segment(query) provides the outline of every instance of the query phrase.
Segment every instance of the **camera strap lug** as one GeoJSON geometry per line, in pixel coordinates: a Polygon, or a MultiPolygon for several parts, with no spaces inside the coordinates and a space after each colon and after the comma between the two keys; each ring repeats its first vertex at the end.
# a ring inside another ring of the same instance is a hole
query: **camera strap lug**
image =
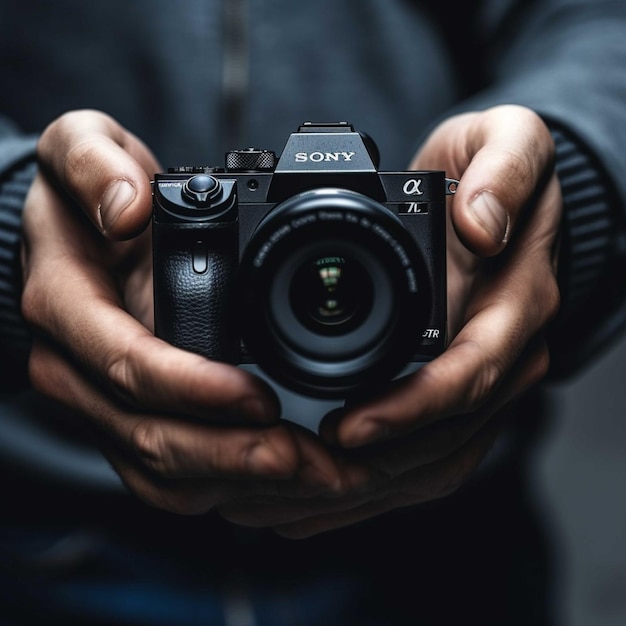
{"type": "Polygon", "coordinates": [[[456,192],[459,181],[455,179],[447,178],[445,178],[445,182],[446,186],[445,193],[447,195],[454,195],[456,192]]]}

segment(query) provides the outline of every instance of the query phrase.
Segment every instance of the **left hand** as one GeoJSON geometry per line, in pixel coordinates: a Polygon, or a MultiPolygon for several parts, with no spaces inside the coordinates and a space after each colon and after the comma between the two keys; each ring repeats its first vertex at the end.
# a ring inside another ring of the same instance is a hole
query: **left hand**
{"type": "Polygon", "coordinates": [[[303,537],[354,523],[394,509],[443,497],[464,484],[492,446],[502,426],[502,408],[546,375],[549,360],[544,330],[559,308],[559,294],[556,279],[556,249],[562,206],[559,184],[553,169],[554,145],[547,127],[535,113],[519,106],[503,106],[452,117],[436,128],[411,164],[411,169],[441,169],[461,182],[449,210],[448,250],[449,334],[452,340],[446,352],[411,375],[394,383],[381,395],[328,414],[321,426],[320,435],[359,480],[345,483],[341,494],[307,499],[243,499],[226,503],[218,508],[224,517],[242,524],[273,527],[284,536],[303,537]]]}

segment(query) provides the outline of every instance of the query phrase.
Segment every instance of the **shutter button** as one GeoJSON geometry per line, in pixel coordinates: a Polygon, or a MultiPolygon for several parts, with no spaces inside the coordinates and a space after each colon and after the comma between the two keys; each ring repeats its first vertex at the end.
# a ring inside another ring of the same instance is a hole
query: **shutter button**
{"type": "Polygon", "coordinates": [[[210,200],[216,196],[219,192],[221,187],[220,182],[215,178],[211,176],[202,174],[191,177],[185,182],[182,189],[182,193],[185,198],[197,205],[205,207],[210,206],[210,200]]]}

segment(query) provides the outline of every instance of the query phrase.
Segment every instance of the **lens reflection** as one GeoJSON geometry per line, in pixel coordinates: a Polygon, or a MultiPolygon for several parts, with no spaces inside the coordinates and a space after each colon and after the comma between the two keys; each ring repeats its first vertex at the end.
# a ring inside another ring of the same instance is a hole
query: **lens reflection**
{"type": "Polygon", "coordinates": [[[291,305],[296,316],[303,325],[313,331],[325,335],[344,334],[358,327],[367,316],[372,307],[373,289],[371,279],[360,263],[348,256],[339,255],[335,256],[320,256],[303,263],[294,274],[290,290],[291,305]]]}

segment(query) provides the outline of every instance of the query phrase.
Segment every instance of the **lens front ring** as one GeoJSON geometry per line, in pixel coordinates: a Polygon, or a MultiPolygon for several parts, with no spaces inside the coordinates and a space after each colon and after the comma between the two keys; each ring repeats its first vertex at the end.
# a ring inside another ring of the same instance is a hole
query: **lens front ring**
{"type": "Polygon", "coordinates": [[[341,397],[358,388],[388,380],[404,366],[415,352],[420,338],[420,330],[430,315],[431,299],[428,276],[419,246],[398,219],[383,205],[364,195],[343,189],[318,189],[296,195],[274,208],[260,224],[248,243],[240,264],[239,305],[243,340],[253,359],[277,381],[298,392],[320,397],[341,397]],[[289,300],[289,290],[298,266],[317,255],[322,257],[334,251],[352,258],[366,269],[374,286],[372,310],[356,328],[334,337],[321,331],[315,332],[302,323],[289,300]]]}

